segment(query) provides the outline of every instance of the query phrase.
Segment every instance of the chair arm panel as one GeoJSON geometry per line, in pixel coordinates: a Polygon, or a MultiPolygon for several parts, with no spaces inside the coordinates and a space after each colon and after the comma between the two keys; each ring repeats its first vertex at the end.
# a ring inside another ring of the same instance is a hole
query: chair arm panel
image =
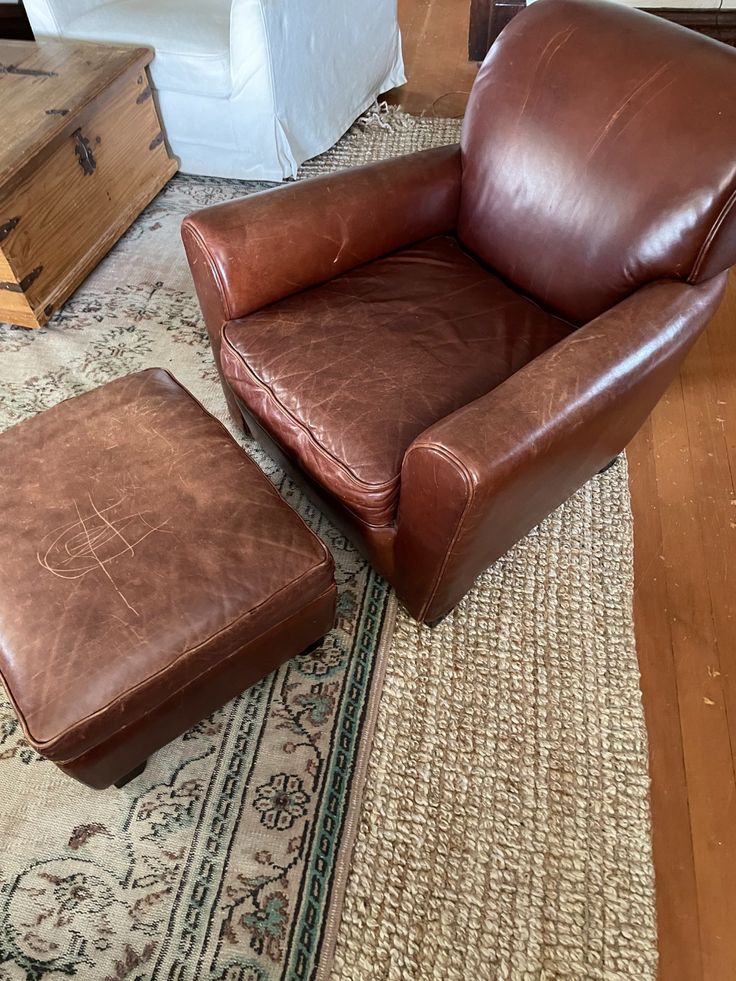
{"type": "Polygon", "coordinates": [[[222,325],[298,291],[329,280],[350,269],[418,240],[454,229],[458,210],[461,173],[459,147],[453,145],[428,150],[257,193],[240,200],[210,207],[187,217],[182,224],[182,235],[218,367],[222,325]]]}
{"type": "Polygon", "coordinates": [[[691,347],[714,313],[723,295],[728,273],[724,273],[698,286],[669,281],[648,285],[538,357],[490,393],[450,415],[421,434],[408,449],[402,469],[396,549],[396,575],[399,594],[415,617],[431,623],[449,611],[472,585],[476,577],[625,448],[665,390],[691,347]]]}

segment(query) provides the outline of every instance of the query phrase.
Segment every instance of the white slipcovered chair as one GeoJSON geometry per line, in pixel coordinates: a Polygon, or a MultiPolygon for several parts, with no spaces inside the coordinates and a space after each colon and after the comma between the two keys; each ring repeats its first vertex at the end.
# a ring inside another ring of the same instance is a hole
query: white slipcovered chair
{"type": "Polygon", "coordinates": [[[157,51],[150,72],[167,138],[185,173],[275,181],[294,175],[299,163],[328,149],[379,94],[405,82],[395,0],[24,0],[36,38],[47,36],[148,45],[157,51]]]}

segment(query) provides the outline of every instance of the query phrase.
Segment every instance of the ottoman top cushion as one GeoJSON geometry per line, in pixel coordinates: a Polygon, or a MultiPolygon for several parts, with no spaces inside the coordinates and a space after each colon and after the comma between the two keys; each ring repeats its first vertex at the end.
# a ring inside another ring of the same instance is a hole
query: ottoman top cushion
{"type": "Polygon", "coordinates": [[[223,427],[165,370],[152,369],[127,376],[61,404],[0,434],[0,674],[31,742],[51,759],[63,762],[99,744],[118,728],[146,715],[172,694],[333,587],[333,563],[328,551],[223,427]]]}

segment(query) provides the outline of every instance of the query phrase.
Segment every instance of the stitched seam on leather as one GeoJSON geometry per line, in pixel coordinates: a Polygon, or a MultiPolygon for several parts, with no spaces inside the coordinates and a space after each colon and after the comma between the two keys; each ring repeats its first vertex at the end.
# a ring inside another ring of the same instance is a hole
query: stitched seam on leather
{"type": "Polygon", "coordinates": [[[436,453],[444,457],[451,463],[455,465],[469,492],[462,512],[458,519],[454,533],[446,550],[444,558],[436,575],[430,594],[420,610],[420,619],[423,619],[435,597],[452,552],[461,531],[467,513],[475,498],[475,485],[466,467],[458,457],[444,447],[437,446],[433,444],[416,444],[407,451],[405,461],[413,451],[423,450],[436,453]]]}
{"type": "Polygon", "coordinates": [[[709,251],[716,237],[736,203],[736,189],[735,189],[724,206],[709,232],[699,252],[694,265],[687,279],[688,283],[693,283],[699,274],[701,269],[705,262],[709,251]]]}
{"type": "MultiPolygon", "coordinates": [[[[212,673],[226,661],[233,659],[243,648],[243,644],[239,643],[215,663],[209,666],[206,671],[194,678],[188,680],[181,688],[189,688],[212,673]]],[[[118,736],[142,721],[151,712],[158,710],[164,703],[180,693],[180,688],[176,692],[168,693],[166,698],[151,709],[147,713],[132,720],[125,725],[117,728],[112,732],[112,736],[118,736]]],[[[109,737],[104,737],[101,741],[89,746],[79,755],[62,760],[51,760],[54,764],[62,766],[71,764],[81,759],[105,743],[109,737]]],[[[250,643],[256,642],[285,624],[301,615],[302,610],[296,610],[288,616],[260,633],[250,643]]],[[[312,601],[309,605],[315,605],[333,593],[337,596],[337,587],[334,581],[331,586],[312,601]]]]}
{"type": "MultiPolygon", "coordinates": [[[[364,516],[357,513],[349,504],[338,498],[333,494],[339,507],[349,513],[359,524],[368,529],[380,531],[396,527],[395,520],[395,511],[390,520],[386,520],[383,524],[374,524],[366,520],[364,516]]],[[[267,436],[287,459],[291,459],[291,453],[272,432],[266,431],[267,436]]],[[[324,489],[326,493],[330,494],[329,488],[322,488],[317,481],[315,481],[320,489],[324,489]]],[[[237,402],[241,404],[242,400],[236,393],[235,397],[237,402]]],[[[242,415],[243,409],[239,404],[240,411],[242,415]]],[[[251,420],[245,419],[247,425],[251,420]]],[[[313,480],[308,473],[306,476],[313,480]]],[[[295,461],[295,467],[299,463],[295,461]]]]}
{"type": "MultiPolygon", "coordinates": [[[[143,688],[166,675],[172,667],[184,659],[194,656],[204,647],[232,628],[236,626],[279,596],[284,590],[298,586],[301,581],[322,567],[321,564],[308,570],[300,576],[269,595],[264,601],[228,623],[228,624],[194,647],[190,647],[173,657],[166,665],[109,701],[103,706],[79,720],[52,738],[43,741],[33,740],[33,746],[42,752],[41,747],[46,747],[60,741],[71,733],[78,727],[100,717],[122,699],[134,695],[143,688]]],[[[267,629],[274,629],[301,611],[294,610],[291,614],[267,629]]],[[[239,643],[239,650],[244,646],[242,639],[239,643]]],[[[30,729],[26,729],[30,739],[30,729]]]]}
{"type": "Polygon", "coordinates": [[[302,431],[307,435],[311,442],[345,474],[356,483],[367,488],[376,489],[396,487],[400,480],[400,475],[381,483],[371,483],[361,479],[342,461],[338,459],[316,439],[310,430],[296,417],[290,411],[281,401],[266,382],[259,377],[228,338],[226,331],[228,324],[223,325],[222,336],[228,347],[243,365],[247,372],[254,380],[271,398],[295,424],[302,431]]]}
{"type": "Polygon", "coordinates": [[[212,254],[199,231],[196,227],[190,224],[184,224],[183,229],[194,241],[203,255],[215,282],[222,301],[227,320],[233,319],[233,315],[230,307],[228,296],[223,284],[219,269],[212,254]]]}

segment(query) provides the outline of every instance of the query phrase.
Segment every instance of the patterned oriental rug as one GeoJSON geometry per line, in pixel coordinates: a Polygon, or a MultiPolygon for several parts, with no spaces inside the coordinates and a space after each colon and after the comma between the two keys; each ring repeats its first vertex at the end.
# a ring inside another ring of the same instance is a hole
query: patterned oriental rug
{"type": "MultiPolygon", "coordinates": [[[[656,942],[649,828],[647,755],[631,617],[632,539],[625,461],[592,482],[485,575],[454,615],[430,633],[399,612],[386,585],[270,461],[241,436],[244,446],[334,552],[340,590],[339,623],[319,650],[300,656],[154,756],[144,774],[122,790],[94,792],[70,780],[29,748],[6,700],[0,697],[0,980],[158,981],[269,981],[298,979],[654,979],[656,942]]],[[[0,327],[1,427],[5,427],[110,379],[152,364],[168,367],[216,416],[228,420],[179,238],[180,219],[194,209],[251,193],[264,185],[177,176],[49,326],[40,332],[0,327]]],[[[304,167],[302,177],[457,140],[457,121],[422,120],[382,111],[370,113],[333,150],[304,167]]]]}

